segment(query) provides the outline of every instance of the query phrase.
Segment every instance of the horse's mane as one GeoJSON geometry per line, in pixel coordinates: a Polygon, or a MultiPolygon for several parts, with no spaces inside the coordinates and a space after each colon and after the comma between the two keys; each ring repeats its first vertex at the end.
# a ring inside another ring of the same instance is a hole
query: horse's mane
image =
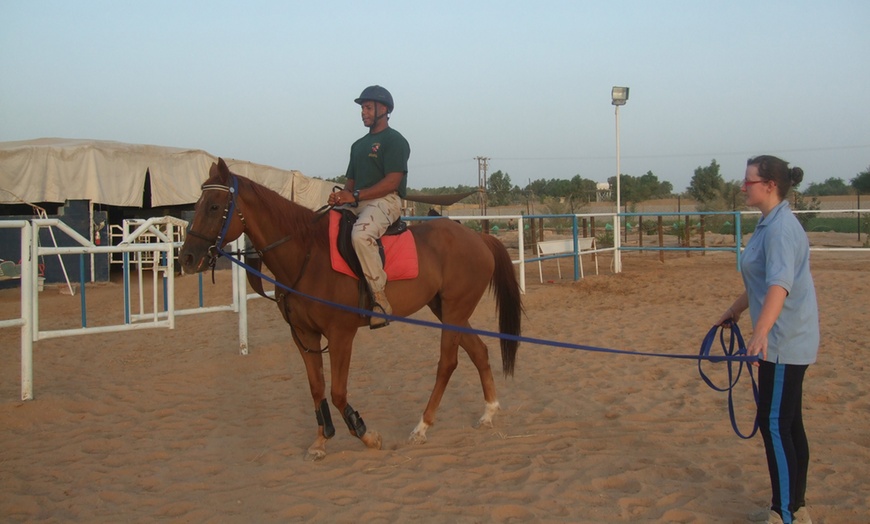
{"type": "Polygon", "coordinates": [[[244,177],[237,175],[240,185],[247,185],[247,189],[254,193],[261,206],[258,212],[269,216],[268,220],[272,223],[280,226],[279,228],[287,234],[292,234],[302,242],[306,244],[312,241],[324,247],[328,246],[328,221],[325,216],[321,221],[318,214],[307,208],[286,198],[269,188],[244,177]]]}

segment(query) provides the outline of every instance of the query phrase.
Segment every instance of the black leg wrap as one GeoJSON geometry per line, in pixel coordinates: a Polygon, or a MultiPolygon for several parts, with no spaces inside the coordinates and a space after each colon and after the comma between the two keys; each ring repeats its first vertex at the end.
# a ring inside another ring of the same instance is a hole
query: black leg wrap
{"type": "Polygon", "coordinates": [[[343,413],[343,417],[350,431],[359,438],[362,438],[366,432],[366,427],[364,422],[357,411],[354,411],[352,407],[348,404],[345,408],[343,413]]]}
{"type": "Polygon", "coordinates": [[[318,425],[323,427],[323,434],[327,439],[332,438],[335,434],[335,428],[332,421],[328,403],[326,399],[322,399],[320,406],[315,410],[318,425]]]}

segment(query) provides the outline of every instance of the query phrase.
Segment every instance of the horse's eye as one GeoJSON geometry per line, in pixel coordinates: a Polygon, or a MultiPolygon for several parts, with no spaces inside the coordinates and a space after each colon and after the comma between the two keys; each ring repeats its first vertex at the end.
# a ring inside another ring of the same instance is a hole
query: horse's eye
{"type": "Polygon", "coordinates": [[[212,204],[211,208],[211,211],[215,211],[219,210],[219,206],[216,204],[212,204]]]}

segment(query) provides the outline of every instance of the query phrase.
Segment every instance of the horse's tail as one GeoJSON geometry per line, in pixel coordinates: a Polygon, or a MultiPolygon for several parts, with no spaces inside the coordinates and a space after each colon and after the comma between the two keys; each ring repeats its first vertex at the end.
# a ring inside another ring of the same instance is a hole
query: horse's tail
{"type": "MultiPolygon", "coordinates": [[[[504,334],[516,336],[521,335],[521,320],[523,312],[522,298],[519,285],[510,256],[502,242],[493,236],[485,234],[482,236],[485,243],[492,253],[495,261],[495,266],[490,285],[494,293],[499,321],[499,331],[504,334]]],[[[519,344],[517,340],[500,338],[500,340],[504,376],[513,376],[517,350],[519,344]]]]}

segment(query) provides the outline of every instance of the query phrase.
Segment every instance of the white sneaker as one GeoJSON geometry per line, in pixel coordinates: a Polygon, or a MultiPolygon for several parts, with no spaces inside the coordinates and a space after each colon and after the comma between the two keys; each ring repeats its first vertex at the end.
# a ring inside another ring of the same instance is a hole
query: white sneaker
{"type": "MultiPolygon", "coordinates": [[[[781,516],[771,509],[766,508],[762,508],[750,514],[748,519],[752,522],[759,522],[773,524],[780,524],[783,522],[781,516]]],[[[812,521],[806,507],[803,507],[794,513],[793,517],[793,522],[796,524],[812,524],[812,521]]]]}
{"type": "Polygon", "coordinates": [[[783,524],[783,521],[780,515],[774,511],[768,508],[763,508],[749,514],[749,520],[752,522],[757,522],[771,524],[783,524]]]}
{"type": "Polygon", "coordinates": [[[812,520],[810,516],[806,507],[802,507],[794,513],[794,522],[797,524],[812,524],[812,520]]]}

